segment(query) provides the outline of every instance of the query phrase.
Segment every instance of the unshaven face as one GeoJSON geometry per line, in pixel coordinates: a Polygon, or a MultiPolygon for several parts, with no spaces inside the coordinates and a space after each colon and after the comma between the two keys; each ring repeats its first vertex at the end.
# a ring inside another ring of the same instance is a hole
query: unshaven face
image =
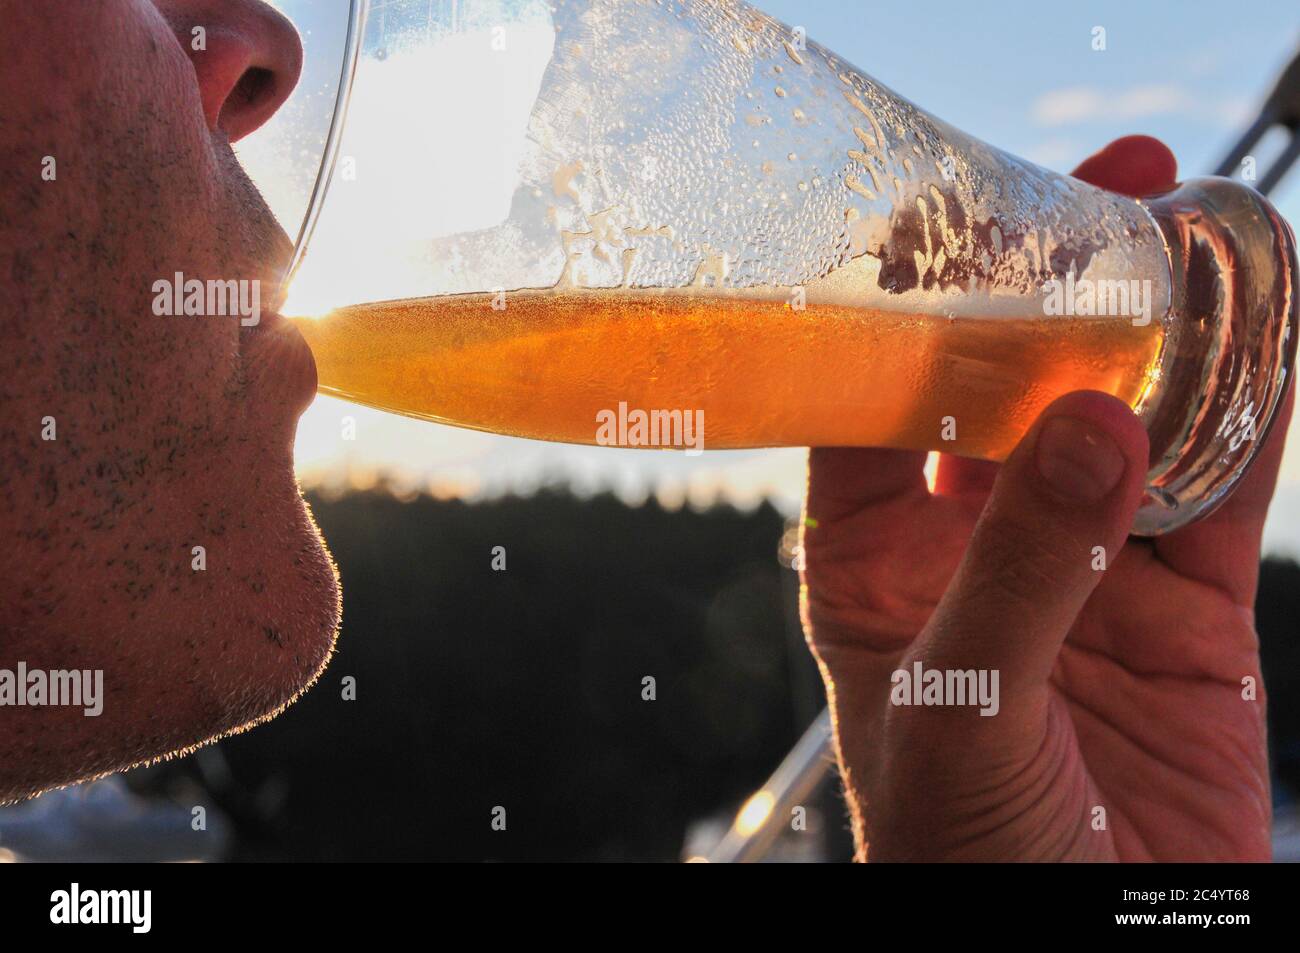
{"type": "Polygon", "coordinates": [[[340,614],[336,573],[295,482],[291,450],[296,421],[316,390],[314,361],[297,332],[274,313],[291,244],[240,167],[229,144],[259,126],[282,104],[298,78],[302,48],[291,24],[254,0],[100,0],[96,2],[0,0],[0,317],[0,703],[5,670],[102,672],[102,711],[88,716],[85,705],[0,704],[0,802],[186,749],[274,714],[313,681],[331,653],[340,614]],[[156,284],[178,274],[201,280],[260,282],[260,317],[158,314],[156,284]],[[193,50],[194,26],[204,27],[206,50],[193,50]]]}

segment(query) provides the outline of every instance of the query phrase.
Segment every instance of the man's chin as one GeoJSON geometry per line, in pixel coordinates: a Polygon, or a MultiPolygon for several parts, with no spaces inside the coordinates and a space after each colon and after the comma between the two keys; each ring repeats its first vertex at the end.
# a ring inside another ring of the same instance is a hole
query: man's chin
{"type": "Polygon", "coordinates": [[[126,604],[98,614],[103,622],[93,637],[77,640],[85,648],[70,657],[65,639],[38,638],[18,648],[27,670],[99,672],[102,686],[99,710],[91,715],[82,707],[30,705],[5,709],[6,729],[0,736],[0,802],[18,800],[50,789],[179,754],[270,719],[290,705],[320,677],[334,649],[342,609],[336,570],[307,508],[294,489],[293,509],[284,510],[277,526],[265,510],[247,528],[210,540],[202,555],[207,565],[187,576],[156,580],[150,598],[134,609],[126,604]]]}
{"type": "Polygon", "coordinates": [[[197,727],[183,747],[251,727],[280,713],[318,680],[334,651],[341,617],[341,597],[337,571],[323,539],[295,484],[293,523],[282,533],[259,531],[270,536],[278,552],[273,559],[264,561],[265,572],[235,573],[231,609],[226,615],[226,630],[214,626],[206,661],[212,666],[210,676],[204,679],[204,699],[190,711],[197,727]]]}

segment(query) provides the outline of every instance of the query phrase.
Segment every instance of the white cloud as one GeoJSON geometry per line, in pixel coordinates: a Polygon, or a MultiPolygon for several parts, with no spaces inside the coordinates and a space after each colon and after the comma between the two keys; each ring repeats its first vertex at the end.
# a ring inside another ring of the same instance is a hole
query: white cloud
{"type": "Polygon", "coordinates": [[[1242,127],[1253,121],[1259,110],[1259,105],[1257,101],[1245,98],[1220,100],[1215,106],[1215,110],[1220,119],[1229,126],[1242,127]]]}
{"type": "Polygon", "coordinates": [[[1037,164],[1051,168],[1062,168],[1073,164],[1086,155],[1085,146],[1080,142],[1071,138],[1053,137],[1038,142],[1023,153],[1024,157],[1037,164]]]}
{"type": "Polygon", "coordinates": [[[1036,99],[1031,108],[1031,115],[1036,123],[1048,126],[1069,124],[1096,118],[1104,106],[1104,98],[1098,90],[1088,87],[1073,87],[1049,91],[1042,94],[1036,99]]]}
{"type": "Polygon", "coordinates": [[[1190,96],[1180,87],[1166,84],[1140,86],[1117,92],[1108,92],[1095,87],[1082,86],[1065,88],[1049,91],[1039,96],[1032,106],[1032,116],[1037,123],[1048,126],[1068,124],[1107,118],[1121,118],[1128,119],[1181,111],[1189,104],[1190,96]]]}
{"type": "Polygon", "coordinates": [[[1239,100],[1214,100],[1196,96],[1186,88],[1175,84],[1147,84],[1120,90],[1106,90],[1092,86],[1067,87],[1045,92],[1036,99],[1031,108],[1032,119],[1040,126],[1061,126],[1100,120],[1131,120],[1157,116],[1178,115],[1212,120],[1228,126],[1240,124],[1250,113],[1250,106],[1239,100]]]}

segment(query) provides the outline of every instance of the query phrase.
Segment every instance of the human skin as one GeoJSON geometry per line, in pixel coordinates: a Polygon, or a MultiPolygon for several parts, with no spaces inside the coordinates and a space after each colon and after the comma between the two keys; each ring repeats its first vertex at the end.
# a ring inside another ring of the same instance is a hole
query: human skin
{"type": "MultiPolygon", "coordinates": [[[[1049,406],[1003,466],[942,456],[933,493],[923,475],[924,454],[889,450],[821,449],[811,450],[805,529],[804,622],[830,697],[837,749],[861,860],[1267,860],[1270,856],[1270,803],[1263,690],[1253,612],[1263,523],[1274,488],[1295,395],[1290,394],[1259,456],[1235,493],[1211,516],[1154,541],[1126,537],[1142,493],[1148,450],[1145,431],[1125,404],[1107,395],[1079,391],[1049,406]],[[920,660],[926,669],[998,669],[1001,711],[986,718],[975,708],[891,705],[891,674],[920,660]],[[1092,569],[1095,545],[1109,554],[1105,572],[1092,569]],[[1064,418],[1052,441],[1042,439],[1048,422],[1064,418]]],[[[1174,158],[1162,144],[1145,137],[1126,137],[1084,162],[1074,174],[1101,187],[1138,196],[1168,189],[1175,179],[1174,158]]]]}
{"type": "Polygon", "coordinates": [[[288,96],[301,68],[301,46],[290,23],[252,0],[100,0],[96,2],[0,2],[0,329],[0,668],[103,670],[103,712],[95,718],[74,707],[0,707],[0,802],[186,749],[269,717],[313,682],[331,653],[339,616],[337,576],[294,480],[291,449],[297,418],[315,393],[315,366],[298,333],[272,313],[291,244],[239,166],[229,144],[264,122],[288,96]],[[256,327],[242,327],[238,317],[159,316],[153,312],[153,283],[177,273],[200,279],[260,279],[263,313],[256,327]],[[206,28],[206,51],[191,48],[195,24],[206,28]],[[55,158],[56,179],[42,178],[45,156],[55,158]],[[206,570],[194,569],[195,546],[206,549],[206,570]],[[42,439],[46,418],[54,418],[56,440],[42,439]]]}

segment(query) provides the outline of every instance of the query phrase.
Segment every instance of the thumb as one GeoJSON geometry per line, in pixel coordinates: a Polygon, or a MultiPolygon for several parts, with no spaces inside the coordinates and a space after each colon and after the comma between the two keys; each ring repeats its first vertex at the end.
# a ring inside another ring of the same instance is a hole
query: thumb
{"type": "Polygon", "coordinates": [[[997,670],[1008,698],[1017,697],[1011,689],[1045,684],[1064,639],[1101,576],[1098,546],[1106,566],[1124,544],[1143,490],[1149,445],[1143,426],[1126,404],[1104,393],[1082,391],[1063,396],[1047,407],[1002,467],[958,570],[936,609],[916,653],[929,667],[997,670]]]}

